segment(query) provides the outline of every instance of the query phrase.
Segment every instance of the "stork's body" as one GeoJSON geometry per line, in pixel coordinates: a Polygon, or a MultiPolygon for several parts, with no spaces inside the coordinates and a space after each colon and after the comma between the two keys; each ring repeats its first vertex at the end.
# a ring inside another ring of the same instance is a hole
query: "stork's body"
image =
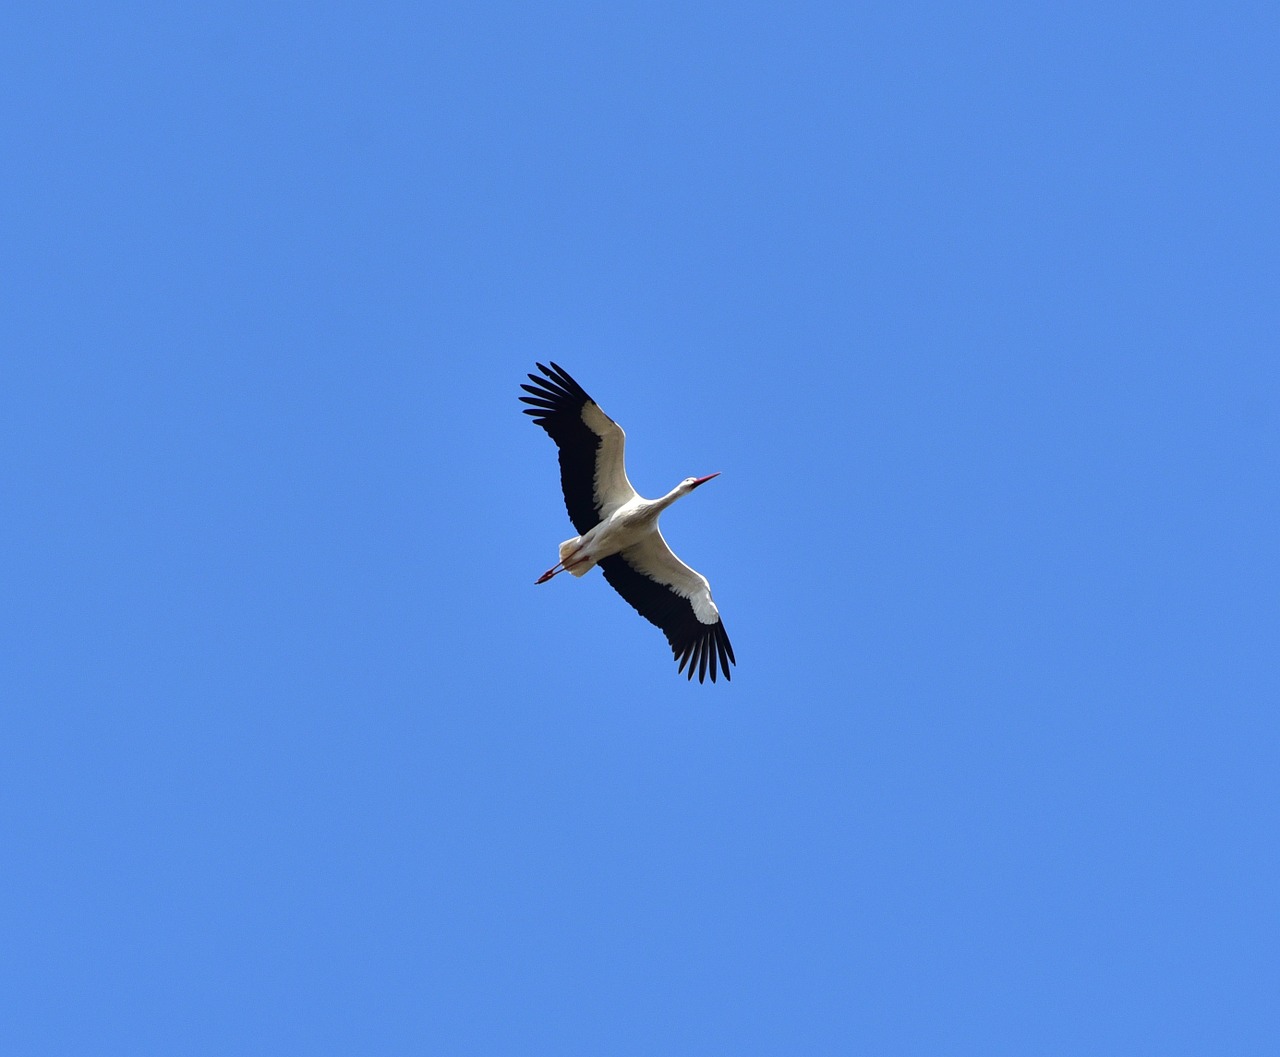
{"type": "Polygon", "coordinates": [[[700,479],[688,478],[665,496],[654,501],[635,494],[585,534],[566,541],[560,545],[560,561],[535,582],[542,583],[561,572],[567,571],[576,576],[583,576],[604,558],[627,551],[655,535],[662,538],[657,526],[658,516],[676,500],[718,474],[713,474],[700,479]]]}
{"type": "Polygon", "coordinates": [[[717,661],[727,680],[734,655],[705,578],[679,560],[666,543],[656,523],[664,509],[718,474],[686,479],[664,496],[653,501],[639,496],[627,479],[624,462],[625,435],[572,378],[554,363],[548,367],[537,365],[546,377],[529,376],[536,386],[521,385],[531,395],[520,399],[534,407],[526,409],[556,442],[560,453],[561,479],[567,510],[580,535],[559,545],[560,561],[536,581],[542,584],[565,570],[580,577],[599,564],[607,580],[639,613],[664,631],[682,670],[688,663],[690,679],[697,667],[701,682],[709,669],[713,683],[716,679],[717,661]]]}

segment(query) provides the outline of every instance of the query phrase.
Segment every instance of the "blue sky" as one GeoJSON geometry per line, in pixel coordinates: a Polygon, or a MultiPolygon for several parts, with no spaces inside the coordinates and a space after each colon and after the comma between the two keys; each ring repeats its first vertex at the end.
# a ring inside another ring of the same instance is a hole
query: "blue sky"
{"type": "Polygon", "coordinates": [[[495,4],[32,5],[5,15],[0,50],[5,137],[0,385],[6,573],[0,679],[0,967],[5,977],[0,1049],[11,1054],[1265,1054],[1280,1046],[1277,650],[1278,224],[1277,17],[1265,4],[495,4]],[[740,661],[730,684],[687,684],[661,638],[594,576],[533,587],[568,535],[551,442],[518,411],[524,372],[556,359],[628,430],[630,478],[648,496],[714,470],[723,475],[664,516],[667,539],[710,580],[740,661]]]}

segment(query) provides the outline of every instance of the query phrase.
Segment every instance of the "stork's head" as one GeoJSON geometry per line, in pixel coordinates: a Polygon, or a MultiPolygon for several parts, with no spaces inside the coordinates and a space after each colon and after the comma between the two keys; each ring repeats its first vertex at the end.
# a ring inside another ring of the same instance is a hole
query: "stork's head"
{"type": "Polygon", "coordinates": [[[696,478],[691,477],[686,479],[681,483],[686,487],[687,491],[691,491],[704,484],[715,477],[719,476],[719,472],[702,477],[696,478]]]}

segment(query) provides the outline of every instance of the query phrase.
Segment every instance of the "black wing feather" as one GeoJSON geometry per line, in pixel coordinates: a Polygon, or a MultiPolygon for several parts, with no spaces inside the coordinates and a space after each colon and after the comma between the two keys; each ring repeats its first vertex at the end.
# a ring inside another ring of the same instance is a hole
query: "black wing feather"
{"type": "Polygon", "coordinates": [[[699,621],[690,602],[666,586],[633,568],[620,553],[603,559],[598,563],[607,581],[637,612],[663,631],[678,663],[678,674],[688,668],[688,679],[692,679],[697,668],[700,682],[705,680],[709,657],[711,681],[715,683],[717,676],[714,656],[718,652],[722,674],[726,680],[731,680],[730,663],[736,663],[722,620],[708,625],[699,621]]]}
{"type": "Polygon", "coordinates": [[[600,522],[600,515],[596,506],[595,491],[596,455],[602,440],[584,422],[582,412],[587,403],[594,403],[582,387],[553,362],[548,366],[536,364],[546,377],[527,375],[535,385],[521,385],[522,390],[534,395],[518,399],[533,406],[523,410],[552,437],[558,447],[562,489],[569,517],[579,534],[584,534],[600,522]]]}

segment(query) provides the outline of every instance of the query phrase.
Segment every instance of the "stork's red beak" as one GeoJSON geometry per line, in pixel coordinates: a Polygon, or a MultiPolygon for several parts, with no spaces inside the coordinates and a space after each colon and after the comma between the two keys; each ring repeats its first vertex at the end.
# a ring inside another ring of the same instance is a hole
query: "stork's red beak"
{"type": "Polygon", "coordinates": [[[720,471],[700,478],[698,478],[694,481],[693,487],[699,486],[720,475],[720,471]]]}

